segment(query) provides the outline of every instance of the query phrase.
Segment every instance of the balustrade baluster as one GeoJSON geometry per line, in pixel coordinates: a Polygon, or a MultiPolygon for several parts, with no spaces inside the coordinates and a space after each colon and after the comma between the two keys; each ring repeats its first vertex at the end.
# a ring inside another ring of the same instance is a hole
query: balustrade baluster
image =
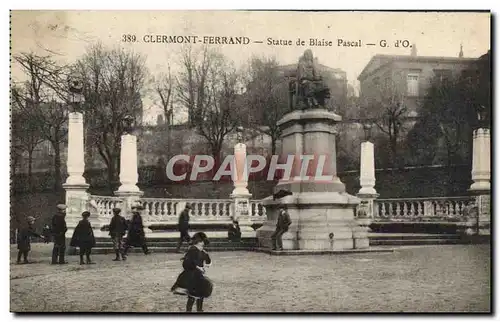
{"type": "Polygon", "coordinates": [[[386,212],[385,203],[381,203],[381,217],[384,218],[386,217],[386,212]]]}
{"type": "Polygon", "coordinates": [[[416,217],[415,216],[415,210],[414,206],[415,206],[413,202],[410,202],[409,205],[408,216],[412,218],[416,217]]]}

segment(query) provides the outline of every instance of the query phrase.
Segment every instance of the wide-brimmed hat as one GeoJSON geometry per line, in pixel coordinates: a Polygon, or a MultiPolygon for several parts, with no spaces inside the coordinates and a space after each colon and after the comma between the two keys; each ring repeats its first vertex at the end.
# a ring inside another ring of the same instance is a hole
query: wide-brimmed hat
{"type": "Polygon", "coordinates": [[[144,207],[141,205],[134,205],[133,207],[132,205],[132,210],[137,210],[135,211],[144,210],[144,207]]]}
{"type": "Polygon", "coordinates": [[[198,232],[193,235],[192,239],[191,239],[193,244],[197,244],[198,242],[203,241],[206,246],[207,244],[208,246],[209,242],[207,235],[203,232],[198,232]]]}
{"type": "Polygon", "coordinates": [[[89,211],[85,211],[82,213],[82,217],[87,218],[85,217],[90,217],[90,215],[91,215],[89,211]]]}

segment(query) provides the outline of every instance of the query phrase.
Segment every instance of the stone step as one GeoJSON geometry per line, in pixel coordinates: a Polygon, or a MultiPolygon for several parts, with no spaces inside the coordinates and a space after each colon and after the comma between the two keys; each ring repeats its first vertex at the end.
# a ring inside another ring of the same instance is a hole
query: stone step
{"type": "Polygon", "coordinates": [[[468,242],[458,239],[395,239],[379,240],[375,239],[375,240],[370,239],[370,246],[392,246],[415,245],[426,245],[449,244],[462,244],[468,242]]]}
{"type": "MultiPolygon", "coordinates": [[[[211,249],[207,248],[207,252],[212,252],[233,251],[252,250],[257,247],[232,247],[226,246],[228,247],[220,247],[211,249]]],[[[148,246],[149,251],[152,253],[176,253],[176,247],[162,247],[148,246]]],[[[114,254],[114,250],[109,247],[94,247],[92,250],[92,254],[114,254]]],[[[139,247],[129,249],[128,253],[143,253],[142,249],[139,247]]],[[[78,255],[80,250],[76,249],[76,253],[69,254],[72,255],[78,255]]],[[[181,248],[181,254],[188,250],[185,248],[181,248]]]]}
{"type": "Polygon", "coordinates": [[[370,240],[419,240],[434,239],[432,240],[441,239],[460,239],[461,237],[455,234],[410,234],[412,233],[405,234],[399,233],[401,234],[379,233],[372,234],[372,232],[369,236],[370,240]]]}

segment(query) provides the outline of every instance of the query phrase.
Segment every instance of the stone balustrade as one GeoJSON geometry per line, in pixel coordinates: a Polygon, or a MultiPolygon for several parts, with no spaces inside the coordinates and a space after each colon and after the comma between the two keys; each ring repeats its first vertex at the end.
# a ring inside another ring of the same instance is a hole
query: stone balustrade
{"type": "Polygon", "coordinates": [[[97,205],[97,214],[100,220],[108,220],[108,221],[112,218],[113,214],[112,209],[117,207],[118,208],[122,208],[123,201],[121,197],[107,196],[102,196],[92,195],[89,200],[94,200],[97,205]]]}
{"type": "Polygon", "coordinates": [[[474,202],[474,197],[466,196],[462,197],[419,198],[391,199],[375,199],[374,216],[373,220],[376,222],[397,221],[406,222],[444,221],[466,221],[466,207],[474,202]]]}
{"type": "Polygon", "coordinates": [[[172,223],[177,222],[177,218],[188,202],[193,208],[190,214],[190,221],[192,222],[209,220],[210,221],[229,221],[232,215],[232,210],[231,206],[233,202],[231,199],[175,199],[153,198],[141,198],[140,201],[145,209],[143,213],[144,222],[145,221],[150,224],[167,223],[172,223]]]}

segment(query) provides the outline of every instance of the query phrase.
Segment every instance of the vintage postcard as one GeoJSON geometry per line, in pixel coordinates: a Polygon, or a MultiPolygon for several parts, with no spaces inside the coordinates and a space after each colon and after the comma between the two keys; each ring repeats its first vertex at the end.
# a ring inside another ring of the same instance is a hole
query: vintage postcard
{"type": "Polygon", "coordinates": [[[491,12],[247,11],[11,11],[10,156],[10,312],[35,312],[366,312],[492,312],[491,245],[491,19],[491,12]]]}

